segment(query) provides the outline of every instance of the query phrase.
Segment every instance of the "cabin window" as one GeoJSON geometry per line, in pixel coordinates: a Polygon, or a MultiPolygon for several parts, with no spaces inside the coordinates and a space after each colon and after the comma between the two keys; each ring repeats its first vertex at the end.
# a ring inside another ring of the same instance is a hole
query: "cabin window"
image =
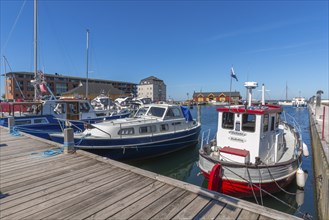
{"type": "Polygon", "coordinates": [[[275,118],[273,115],[271,118],[271,131],[273,131],[275,127],[275,118]]]}
{"type": "Polygon", "coordinates": [[[160,131],[168,131],[169,129],[169,128],[168,124],[161,124],[160,127],[160,131]]]}
{"type": "Polygon", "coordinates": [[[278,128],[280,121],[280,115],[278,114],[276,114],[276,123],[275,127],[278,128]]]}
{"type": "Polygon", "coordinates": [[[233,129],[234,125],[234,113],[228,112],[223,112],[222,119],[222,128],[229,129],[233,129]]]}
{"type": "Polygon", "coordinates": [[[43,124],[47,123],[47,120],[43,118],[41,119],[34,119],[34,123],[37,124],[43,124]]]}
{"type": "Polygon", "coordinates": [[[150,116],[162,117],[165,111],[165,108],[153,107],[151,107],[148,112],[147,115],[150,116]]]}
{"type": "Polygon", "coordinates": [[[254,132],[255,130],[256,119],[256,115],[252,114],[243,114],[242,117],[242,129],[243,131],[254,132]]]}
{"type": "Polygon", "coordinates": [[[181,113],[179,109],[175,108],[169,108],[166,114],[166,117],[171,118],[177,118],[181,117],[181,113]]]}
{"type": "Polygon", "coordinates": [[[267,114],[264,115],[263,128],[263,132],[267,132],[268,130],[269,119],[269,115],[267,114]]]}
{"type": "Polygon", "coordinates": [[[21,120],[19,121],[15,121],[15,125],[22,125],[31,124],[32,123],[31,120],[21,120]]]}
{"type": "Polygon", "coordinates": [[[134,133],[134,128],[125,128],[120,130],[119,130],[118,134],[121,135],[133,135],[134,133]]]}
{"type": "Polygon", "coordinates": [[[89,112],[90,108],[90,106],[86,103],[80,103],[80,111],[83,112],[89,112]]]}
{"type": "Polygon", "coordinates": [[[155,125],[151,125],[153,126],[144,126],[139,128],[139,133],[143,134],[144,133],[152,133],[156,131],[156,129],[155,125]]]}

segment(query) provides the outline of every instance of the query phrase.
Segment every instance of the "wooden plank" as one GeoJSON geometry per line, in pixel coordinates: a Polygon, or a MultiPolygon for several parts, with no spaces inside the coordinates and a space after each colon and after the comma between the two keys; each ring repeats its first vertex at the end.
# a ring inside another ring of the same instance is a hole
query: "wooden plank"
{"type": "MultiPolygon", "coordinates": [[[[16,199],[15,199],[0,201],[2,211],[7,209],[29,201],[43,196],[47,194],[55,193],[60,190],[85,181],[89,181],[89,180],[101,175],[103,175],[109,171],[105,169],[100,169],[98,166],[98,170],[93,170],[93,172],[87,172],[83,175],[78,176],[74,176],[74,178],[67,178],[60,184],[58,184],[58,182],[44,185],[34,188],[28,191],[24,191],[24,195],[17,195],[16,193],[16,199]]],[[[116,169],[111,171],[111,174],[116,175],[120,173],[121,172],[125,172],[122,170],[116,169]]]]}
{"type": "Polygon", "coordinates": [[[71,200],[70,201],[66,201],[62,204],[58,204],[57,212],[50,215],[48,214],[52,212],[53,207],[49,210],[43,215],[43,213],[36,213],[36,217],[40,217],[44,219],[81,219],[76,217],[72,217],[73,214],[77,214],[82,210],[88,210],[93,209],[95,213],[100,210],[100,205],[102,205],[108,201],[112,201],[112,204],[127,196],[129,196],[138,190],[143,188],[155,182],[153,180],[139,176],[139,177],[129,179],[128,181],[123,184],[119,184],[114,186],[111,186],[104,190],[99,194],[92,193],[87,193],[71,200]],[[63,206],[65,207],[63,210],[63,206]]]}
{"type": "Polygon", "coordinates": [[[236,219],[240,213],[241,212],[241,208],[239,208],[235,206],[228,204],[224,207],[224,208],[219,214],[216,218],[217,219],[236,219]]]}
{"type": "Polygon", "coordinates": [[[32,183],[23,185],[24,186],[17,187],[7,191],[6,192],[11,195],[14,195],[18,193],[21,193],[30,189],[35,188],[41,185],[46,184],[50,182],[64,179],[69,176],[76,174],[76,173],[85,172],[86,169],[93,168],[93,166],[100,165],[102,164],[95,162],[97,163],[87,163],[79,164],[78,166],[72,167],[69,169],[65,170],[60,173],[58,173],[43,180],[39,180],[32,183]]]}
{"type": "Polygon", "coordinates": [[[130,218],[134,215],[140,211],[145,207],[149,205],[174,189],[174,187],[167,184],[166,184],[158,190],[153,192],[149,194],[137,201],[129,205],[125,204],[121,207],[121,211],[117,212],[115,215],[109,216],[110,218],[117,219],[121,218],[122,219],[126,219],[130,218]]]}
{"type": "Polygon", "coordinates": [[[0,217],[4,219],[18,219],[25,218],[31,215],[41,211],[45,209],[61,203],[82,194],[94,189],[98,190],[102,190],[106,184],[116,183],[120,181],[125,181],[130,177],[126,171],[114,177],[112,174],[107,173],[102,176],[98,176],[94,178],[87,181],[84,181],[66,188],[57,191],[56,193],[46,194],[45,195],[16,206],[15,207],[4,210],[0,213],[0,217]]]}
{"type": "MultiPolygon", "coordinates": [[[[106,218],[106,216],[113,214],[111,213],[115,213],[120,209],[122,204],[133,203],[148,194],[158,189],[165,184],[158,181],[153,180],[149,185],[145,185],[143,181],[143,185],[139,184],[134,185],[134,187],[128,187],[119,189],[117,193],[111,195],[111,199],[106,198],[102,200],[97,200],[97,202],[90,206],[89,206],[87,210],[80,210],[72,215],[68,216],[70,220],[71,219],[101,219],[106,218]]],[[[147,182],[152,181],[150,178],[146,178],[147,182]]]]}
{"type": "MultiPolygon", "coordinates": [[[[138,191],[137,193],[125,198],[112,204],[109,206],[88,217],[87,219],[104,219],[108,218],[115,219],[113,215],[114,215],[124,209],[128,206],[132,204],[133,204],[146,196],[151,194],[154,192],[159,191],[163,191],[161,190],[165,189],[169,190],[165,184],[161,183],[159,185],[158,181],[154,186],[150,187],[147,187],[148,191],[142,190],[138,191]]],[[[122,217],[121,215],[120,218],[122,217]]]]}
{"type": "Polygon", "coordinates": [[[79,178],[86,177],[90,174],[95,173],[99,173],[100,171],[109,172],[102,166],[103,165],[98,163],[91,166],[86,167],[82,169],[70,171],[68,173],[50,178],[47,179],[43,181],[33,183],[12,191],[8,191],[6,192],[9,196],[5,197],[0,200],[0,204],[3,204],[10,201],[23,198],[23,199],[29,196],[29,195],[42,190],[45,190],[54,186],[63,187],[62,183],[63,184],[67,183],[72,180],[78,180],[79,178]]]}
{"type": "Polygon", "coordinates": [[[193,219],[215,219],[221,211],[222,211],[226,204],[222,202],[214,200],[213,200],[207,204],[193,219]]]}
{"type": "Polygon", "coordinates": [[[14,140],[10,142],[1,142],[7,144],[7,146],[3,147],[0,148],[1,150],[1,154],[5,156],[5,155],[12,154],[20,152],[29,152],[34,150],[43,149],[44,149],[48,147],[52,145],[50,145],[45,143],[39,142],[35,140],[26,138],[27,137],[22,136],[21,138],[14,140]]]}
{"type": "Polygon", "coordinates": [[[242,210],[240,213],[239,217],[238,215],[238,220],[253,219],[257,220],[259,216],[260,215],[254,212],[251,212],[246,210],[242,210]]]}
{"type": "Polygon", "coordinates": [[[83,161],[79,163],[74,164],[70,166],[67,166],[59,168],[58,169],[47,172],[41,173],[44,175],[37,174],[33,176],[25,178],[23,181],[17,180],[19,182],[11,183],[7,183],[7,186],[5,186],[1,185],[2,189],[4,192],[12,190],[23,186],[50,178],[54,176],[60,175],[64,173],[68,172],[78,166],[85,165],[83,166],[87,166],[95,164],[95,161],[89,160],[85,161],[83,161]]]}
{"type": "MultiPolygon", "coordinates": [[[[0,159],[0,164],[1,168],[6,168],[6,167],[18,165],[18,164],[27,162],[31,161],[31,158],[36,159],[42,160],[43,159],[47,159],[44,157],[36,157],[39,155],[33,155],[29,152],[24,155],[25,154],[19,154],[15,157],[6,159],[7,160],[2,160],[1,156],[0,159]]],[[[42,153],[45,151],[43,150],[39,150],[41,151],[37,151],[34,153],[42,153]]],[[[69,157],[72,155],[64,155],[69,157]]],[[[52,148],[55,149],[57,148],[52,148]]]]}
{"type": "Polygon", "coordinates": [[[20,161],[13,164],[7,164],[2,166],[0,172],[0,174],[8,175],[9,174],[22,172],[23,173],[27,171],[25,170],[30,170],[34,168],[34,166],[41,166],[41,167],[45,164],[55,161],[63,160],[64,161],[72,157],[71,155],[57,154],[59,155],[55,155],[43,158],[39,156],[39,158],[34,156],[35,155],[30,155],[30,157],[25,159],[25,160],[20,161]]]}
{"type": "Polygon", "coordinates": [[[82,157],[75,157],[77,158],[73,158],[70,160],[60,160],[57,162],[55,161],[50,163],[46,163],[42,166],[38,167],[33,168],[35,169],[26,170],[26,172],[22,173],[15,174],[8,176],[5,174],[1,174],[1,178],[0,182],[2,187],[6,187],[12,185],[29,180],[30,180],[36,177],[40,177],[46,175],[57,172],[62,169],[66,169],[77,164],[88,162],[93,162],[90,159],[82,157]]]}
{"type": "Polygon", "coordinates": [[[155,215],[172,202],[179,198],[185,191],[179,188],[174,188],[173,190],[166,194],[165,195],[144,208],[130,218],[131,219],[137,219],[135,220],[142,219],[149,219],[153,216],[155,215]]]}
{"type": "Polygon", "coordinates": [[[173,219],[191,219],[199,213],[203,208],[205,206],[210,202],[210,199],[203,196],[197,196],[197,197],[176,215],[173,219]]]}
{"type": "MultiPolygon", "coordinates": [[[[273,220],[276,218],[271,218],[267,216],[265,216],[261,214],[260,215],[258,220],[273,220]]],[[[283,218],[282,217],[282,219],[283,219],[283,218]]]]}
{"type": "Polygon", "coordinates": [[[185,207],[194,200],[197,196],[196,194],[189,192],[185,192],[183,195],[175,200],[169,205],[163,209],[151,218],[156,220],[159,219],[171,219],[185,207]]]}

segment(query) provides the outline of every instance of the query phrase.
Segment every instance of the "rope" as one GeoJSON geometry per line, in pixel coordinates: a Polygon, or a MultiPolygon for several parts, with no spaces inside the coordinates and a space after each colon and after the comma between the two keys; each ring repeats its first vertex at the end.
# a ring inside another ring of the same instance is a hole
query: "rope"
{"type": "Polygon", "coordinates": [[[18,128],[15,126],[13,126],[12,131],[10,134],[13,136],[21,136],[21,134],[19,132],[18,128]]]}
{"type": "Polygon", "coordinates": [[[32,158],[45,158],[58,155],[63,153],[64,147],[59,147],[61,148],[57,148],[49,150],[48,150],[41,152],[34,152],[30,154],[34,157],[32,158]]]}

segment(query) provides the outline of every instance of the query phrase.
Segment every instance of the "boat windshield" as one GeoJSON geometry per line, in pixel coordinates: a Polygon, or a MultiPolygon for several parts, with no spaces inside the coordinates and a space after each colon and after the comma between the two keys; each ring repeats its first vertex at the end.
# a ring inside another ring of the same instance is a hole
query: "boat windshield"
{"type": "Polygon", "coordinates": [[[135,114],[135,117],[139,117],[145,115],[146,111],[147,113],[148,107],[142,107],[140,108],[139,108],[135,114]]]}
{"type": "Polygon", "coordinates": [[[150,107],[150,108],[147,113],[148,116],[153,116],[162,118],[166,109],[165,108],[157,107],[150,107]]]}

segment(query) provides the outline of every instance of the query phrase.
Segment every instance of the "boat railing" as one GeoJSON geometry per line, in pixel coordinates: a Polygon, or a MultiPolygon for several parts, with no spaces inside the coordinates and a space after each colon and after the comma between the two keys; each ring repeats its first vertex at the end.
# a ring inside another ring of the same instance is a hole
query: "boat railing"
{"type": "Polygon", "coordinates": [[[200,148],[202,149],[204,145],[208,145],[209,143],[210,136],[210,132],[211,130],[209,129],[207,130],[202,132],[201,141],[200,148]]]}
{"type": "Polygon", "coordinates": [[[57,119],[63,133],[65,131],[63,130],[67,127],[72,127],[76,129],[77,130],[79,131],[77,132],[82,132],[83,130],[78,126],[73,123],[70,122],[83,122],[79,120],[70,120],[58,118],[55,119],[57,119]]]}
{"type": "Polygon", "coordinates": [[[298,132],[299,136],[299,139],[302,139],[301,129],[299,124],[293,116],[287,113],[283,112],[284,116],[284,119],[287,124],[291,126],[289,126],[290,129],[294,129],[298,132]]]}

